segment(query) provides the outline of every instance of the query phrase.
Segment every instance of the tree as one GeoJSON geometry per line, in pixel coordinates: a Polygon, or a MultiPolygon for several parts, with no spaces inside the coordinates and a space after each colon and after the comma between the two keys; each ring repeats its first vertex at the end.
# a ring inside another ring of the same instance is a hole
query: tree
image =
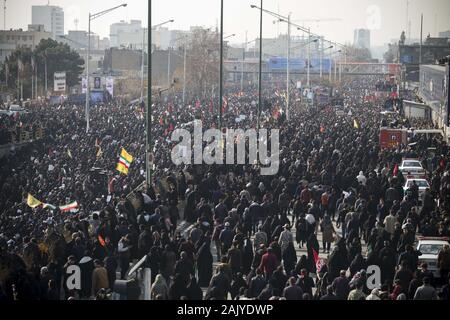
{"type": "Polygon", "coordinates": [[[51,39],[46,39],[41,41],[34,51],[37,61],[38,70],[43,70],[37,75],[43,84],[45,81],[45,72],[42,71],[45,69],[45,60],[47,60],[47,78],[49,89],[53,88],[53,78],[55,72],[66,72],[66,84],[70,87],[79,83],[79,78],[83,70],[84,59],[75,51],[71,49],[68,44],[59,43],[51,39]]]}
{"type": "Polygon", "coordinates": [[[32,69],[31,61],[33,55],[35,58],[38,77],[38,85],[42,90],[39,92],[44,92],[45,78],[45,62],[47,59],[47,77],[48,89],[52,91],[53,85],[54,72],[62,71],[66,71],[66,82],[69,87],[79,83],[79,77],[83,69],[84,61],[77,52],[71,49],[67,44],[59,43],[51,39],[42,39],[33,52],[28,48],[18,48],[11,54],[3,65],[0,75],[1,79],[5,82],[6,78],[6,64],[8,64],[9,70],[8,87],[18,92],[18,64],[19,58],[23,64],[23,68],[20,74],[20,78],[23,89],[23,95],[24,99],[31,97],[31,93],[32,85],[31,81],[32,69]]]}
{"type": "MultiPolygon", "coordinates": [[[[217,30],[214,32],[209,29],[199,28],[194,31],[188,43],[187,50],[187,86],[199,95],[203,97],[206,97],[213,85],[216,89],[219,85],[220,51],[220,39],[217,30]]],[[[224,56],[226,56],[226,49],[224,46],[224,56]]]]}

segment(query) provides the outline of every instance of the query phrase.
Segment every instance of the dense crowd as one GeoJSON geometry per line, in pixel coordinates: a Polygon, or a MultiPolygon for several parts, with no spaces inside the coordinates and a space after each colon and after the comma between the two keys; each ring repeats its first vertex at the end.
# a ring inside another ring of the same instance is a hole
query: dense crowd
{"type": "MultiPolygon", "coordinates": [[[[394,115],[384,116],[376,103],[366,103],[363,96],[378,89],[376,79],[366,78],[346,82],[338,89],[345,102],[344,113],[337,113],[333,106],[318,108],[294,103],[288,121],[283,113],[284,99],[279,90],[265,90],[261,127],[280,129],[280,169],[275,176],[260,176],[258,165],[194,165],[174,166],[170,157],[172,146],[169,133],[195,119],[202,120],[204,129],[216,126],[215,108],[211,100],[195,98],[184,108],[176,95],[155,103],[153,110],[154,164],[152,185],[132,192],[145,181],[145,119],[142,107],[115,102],[91,107],[91,132],[86,133],[83,106],[42,104],[31,107],[45,128],[45,138],[27,146],[1,162],[0,228],[2,268],[7,270],[0,280],[0,295],[6,299],[38,299],[42,300],[104,298],[106,289],[113,289],[116,278],[125,279],[131,263],[147,256],[144,266],[151,269],[152,278],[151,299],[320,299],[324,300],[435,299],[449,299],[450,250],[447,245],[439,254],[438,266],[441,277],[435,279],[425,263],[417,268],[420,253],[414,247],[417,235],[450,237],[450,178],[449,149],[441,140],[419,138],[413,146],[401,145],[396,150],[379,150],[379,128],[384,122],[406,127],[422,127],[426,124],[394,115]],[[419,157],[428,172],[431,187],[420,200],[417,190],[403,190],[404,177],[394,169],[404,157],[419,157]],[[76,201],[80,205],[74,213],[41,206],[31,209],[26,203],[28,193],[45,203],[58,206],[76,201]],[[67,287],[67,267],[75,264],[81,267],[83,289],[74,291],[67,287]],[[125,148],[134,158],[128,175],[119,175],[115,168],[121,148],[125,148]],[[377,264],[381,269],[381,287],[368,290],[366,268],[377,264]],[[298,257],[296,246],[306,252],[298,257]],[[432,155],[427,147],[432,144],[435,148],[432,155]]],[[[257,91],[250,87],[244,94],[233,88],[228,88],[222,127],[247,129],[256,126],[257,91]]]]}

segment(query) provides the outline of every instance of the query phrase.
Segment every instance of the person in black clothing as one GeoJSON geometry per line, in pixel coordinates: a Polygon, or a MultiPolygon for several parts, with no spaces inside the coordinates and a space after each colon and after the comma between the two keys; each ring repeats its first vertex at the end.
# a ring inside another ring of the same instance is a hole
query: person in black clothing
{"type": "Polygon", "coordinates": [[[197,282],[196,278],[192,276],[190,280],[189,284],[186,289],[186,295],[189,300],[202,300],[203,298],[203,293],[200,287],[197,283],[197,282]]]}
{"type": "Polygon", "coordinates": [[[333,287],[334,286],[330,285],[326,287],[327,293],[321,297],[320,296],[320,300],[338,300],[336,295],[333,292],[333,287]]]}

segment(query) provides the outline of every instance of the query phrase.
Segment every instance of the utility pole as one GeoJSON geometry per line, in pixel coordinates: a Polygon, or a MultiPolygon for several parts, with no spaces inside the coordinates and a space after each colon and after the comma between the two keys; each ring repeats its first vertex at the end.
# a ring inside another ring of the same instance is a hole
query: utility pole
{"type": "Polygon", "coordinates": [[[323,37],[320,37],[320,49],[321,47],[320,52],[320,79],[322,79],[323,75],[323,49],[324,51],[323,44],[323,37]]]}

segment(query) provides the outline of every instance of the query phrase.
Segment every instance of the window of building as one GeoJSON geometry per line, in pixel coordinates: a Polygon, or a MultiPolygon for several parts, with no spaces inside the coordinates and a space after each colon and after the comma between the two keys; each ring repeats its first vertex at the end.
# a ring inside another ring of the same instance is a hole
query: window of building
{"type": "Polygon", "coordinates": [[[27,36],[22,36],[22,40],[25,41],[27,41],[27,36]]]}

